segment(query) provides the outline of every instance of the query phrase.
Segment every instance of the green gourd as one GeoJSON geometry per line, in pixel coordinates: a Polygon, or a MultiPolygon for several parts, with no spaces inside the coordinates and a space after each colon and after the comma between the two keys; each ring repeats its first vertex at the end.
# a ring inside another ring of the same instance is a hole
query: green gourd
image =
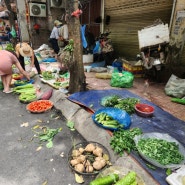
{"type": "Polygon", "coordinates": [[[185,105],[185,99],[184,98],[180,99],[182,98],[171,98],[171,101],[177,103],[185,105]]]}
{"type": "Polygon", "coordinates": [[[114,184],[116,185],[132,185],[136,180],[136,173],[133,171],[130,172],[125,176],[119,180],[119,181],[114,184]]]}
{"type": "Polygon", "coordinates": [[[109,175],[95,179],[96,180],[91,181],[89,185],[111,185],[117,181],[119,180],[119,178],[118,174],[111,174],[109,175]]]}

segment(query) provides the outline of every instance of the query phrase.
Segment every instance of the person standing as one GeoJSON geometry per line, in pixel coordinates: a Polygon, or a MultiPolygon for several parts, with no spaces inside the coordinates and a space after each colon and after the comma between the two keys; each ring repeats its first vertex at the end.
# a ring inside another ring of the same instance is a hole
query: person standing
{"type": "Polygon", "coordinates": [[[41,74],[41,71],[39,63],[37,58],[36,55],[35,55],[33,50],[29,44],[25,42],[21,43],[18,43],[15,48],[15,50],[17,57],[18,58],[21,65],[24,70],[25,70],[25,64],[24,57],[30,57],[31,61],[30,66],[31,68],[35,66],[36,69],[38,74],[41,74]]]}
{"type": "Polygon", "coordinates": [[[0,64],[0,74],[1,78],[4,88],[3,92],[6,93],[10,93],[13,91],[10,88],[11,83],[12,79],[12,65],[15,65],[22,74],[29,80],[30,80],[30,76],[29,75],[21,66],[18,60],[14,54],[6,50],[0,50],[0,59],[1,57],[0,64]]]}
{"type": "Polygon", "coordinates": [[[49,42],[50,42],[55,53],[58,54],[60,50],[58,43],[58,40],[62,40],[61,39],[59,35],[59,31],[58,26],[62,24],[60,21],[56,20],[54,22],[54,26],[50,35],[50,37],[49,42]]]}

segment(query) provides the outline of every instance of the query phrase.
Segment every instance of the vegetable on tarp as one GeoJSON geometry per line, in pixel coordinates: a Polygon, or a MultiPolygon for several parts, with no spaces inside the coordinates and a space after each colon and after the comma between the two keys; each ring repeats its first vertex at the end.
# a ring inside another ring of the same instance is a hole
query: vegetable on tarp
{"type": "Polygon", "coordinates": [[[107,107],[113,107],[117,104],[118,104],[119,101],[117,100],[121,99],[121,97],[117,95],[112,95],[110,96],[106,96],[101,99],[101,105],[107,107]]]}
{"type": "Polygon", "coordinates": [[[107,107],[113,107],[118,108],[124,110],[129,114],[131,114],[135,112],[134,106],[135,108],[136,103],[138,103],[141,101],[137,98],[131,97],[123,98],[119,97],[121,96],[116,95],[112,95],[110,96],[106,96],[101,99],[101,105],[107,107]]]}
{"type": "Polygon", "coordinates": [[[129,130],[121,130],[115,131],[114,130],[113,135],[110,140],[110,145],[113,150],[121,156],[123,155],[124,151],[127,151],[129,153],[133,150],[137,150],[136,147],[135,143],[133,138],[137,135],[138,135],[142,134],[142,130],[139,128],[133,128],[129,130]]]}
{"type": "Polygon", "coordinates": [[[122,125],[116,120],[111,116],[109,114],[102,112],[97,114],[96,113],[95,119],[96,121],[106,127],[115,128],[115,129],[120,128],[124,128],[124,125],[122,125]]]}
{"type": "Polygon", "coordinates": [[[92,181],[91,181],[89,185],[111,185],[117,181],[118,181],[119,177],[118,174],[112,174],[102,177],[100,177],[92,181]]]}

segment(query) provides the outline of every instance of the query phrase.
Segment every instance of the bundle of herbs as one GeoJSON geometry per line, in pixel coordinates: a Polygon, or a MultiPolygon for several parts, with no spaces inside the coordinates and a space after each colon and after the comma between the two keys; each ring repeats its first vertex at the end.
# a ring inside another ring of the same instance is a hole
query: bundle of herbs
{"type": "Polygon", "coordinates": [[[134,128],[127,130],[122,130],[124,129],[116,131],[113,132],[113,136],[110,141],[110,145],[112,149],[113,149],[115,153],[120,154],[118,155],[122,156],[124,152],[125,151],[129,153],[133,150],[137,150],[136,147],[135,143],[133,139],[136,135],[138,135],[142,134],[142,130],[139,128],[134,128]]]}
{"type": "Polygon", "coordinates": [[[117,95],[110,95],[112,96],[107,96],[103,98],[102,97],[101,104],[102,105],[106,107],[111,107],[118,108],[122,110],[124,110],[129,114],[131,114],[135,112],[135,109],[134,108],[136,103],[138,103],[141,101],[137,98],[128,97],[126,98],[122,98],[117,95]]]}

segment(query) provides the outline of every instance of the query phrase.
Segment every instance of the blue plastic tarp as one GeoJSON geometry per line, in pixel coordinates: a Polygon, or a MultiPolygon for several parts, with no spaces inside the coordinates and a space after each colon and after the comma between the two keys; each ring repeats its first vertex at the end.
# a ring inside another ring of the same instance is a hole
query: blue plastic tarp
{"type": "MultiPolygon", "coordinates": [[[[111,89],[109,90],[91,90],[83,92],[78,92],[73,94],[68,97],[68,99],[76,103],[84,106],[91,110],[93,112],[94,112],[104,107],[100,104],[103,97],[111,95],[118,95],[122,97],[123,98],[132,97],[140,99],[141,104],[142,103],[146,103],[153,106],[155,109],[155,113],[154,111],[153,117],[146,117],[148,118],[141,117],[136,114],[132,114],[131,117],[131,124],[130,128],[138,127],[142,129],[143,133],[151,132],[155,132],[166,133],[177,140],[184,146],[185,146],[185,122],[179,119],[167,112],[162,109],[153,103],[144,99],[143,98],[136,95],[127,90],[123,89],[119,90],[115,89],[111,89]]],[[[150,169],[146,164],[149,164],[145,160],[141,158],[138,154],[132,153],[131,155],[139,162],[144,169],[152,175],[154,179],[159,182],[159,184],[165,185],[169,185],[168,184],[165,179],[166,177],[166,173],[165,169],[157,168],[154,170],[150,169]]]]}

